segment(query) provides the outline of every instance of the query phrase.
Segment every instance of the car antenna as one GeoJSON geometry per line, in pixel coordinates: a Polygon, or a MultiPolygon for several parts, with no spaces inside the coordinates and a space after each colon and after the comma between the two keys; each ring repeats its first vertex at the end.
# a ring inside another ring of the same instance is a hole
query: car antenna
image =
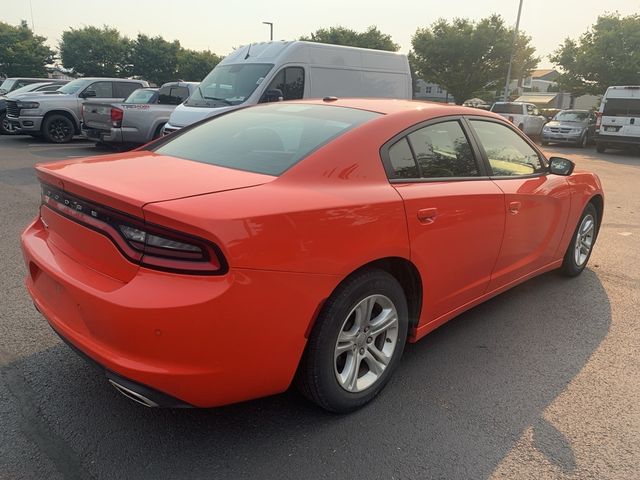
{"type": "Polygon", "coordinates": [[[252,44],[250,42],[246,56],[244,58],[245,60],[249,58],[250,54],[250,49],[252,44]]]}

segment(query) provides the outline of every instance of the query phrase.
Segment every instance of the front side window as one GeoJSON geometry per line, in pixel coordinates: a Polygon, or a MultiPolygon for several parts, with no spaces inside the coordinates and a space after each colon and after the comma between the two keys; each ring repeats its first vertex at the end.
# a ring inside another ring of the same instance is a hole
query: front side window
{"type": "Polygon", "coordinates": [[[494,176],[518,176],[544,173],[546,169],[538,154],[528,143],[515,132],[508,127],[495,122],[480,120],[469,120],[473,127],[487,155],[494,176]]]}
{"type": "Polygon", "coordinates": [[[314,150],[352,129],[380,115],[369,111],[324,105],[284,104],[279,102],[252,108],[239,110],[219,116],[177,135],[154,149],[157,154],[171,156],[229,168],[277,176],[301,160],[314,150]]]}
{"type": "Polygon", "coordinates": [[[74,94],[78,92],[88,86],[91,82],[91,80],[85,79],[77,79],[72,81],[61,87],[58,91],[64,94],[74,94]]]}
{"type": "Polygon", "coordinates": [[[198,107],[220,107],[230,105],[237,105],[243,103],[255,90],[262,82],[272,68],[274,64],[235,64],[231,65],[217,65],[214,69],[200,84],[184,105],[198,107]]]}
{"type": "Polygon", "coordinates": [[[287,67],[279,72],[265,91],[274,89],[278,89],[282,91],[284,100],[295,100],[303,98],[304,86],[304,69],[301,67],[287,67]]]}
{"type": "Polygon", "coordinates": [[[422,178],[463,177],[470,177],[479,175],[478,168],[469,143],[458,121],[448,121],[424,127],[407,135],[413,149],[421,174],[422,178]]]}
{"type": "Polygon", "coordinates": [[[88,87],[86,91],[93,91],[96,93],[95,98],[113,98],[113,93],[112,82],[106,81],[93,82],[89,87],[88,87]]]}

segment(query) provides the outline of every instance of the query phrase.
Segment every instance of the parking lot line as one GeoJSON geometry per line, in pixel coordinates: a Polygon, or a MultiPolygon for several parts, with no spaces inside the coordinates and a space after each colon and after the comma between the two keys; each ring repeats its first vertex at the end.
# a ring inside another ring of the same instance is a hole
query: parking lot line
{"type": "Polygon", "coordinates": [[[30,147],[51,148],[57,148],[55,147],[62,148],[83,148],[89,146],[93,146],[96,144],[92,143],[85,143],[83,144],[74,144],[70,145],[64,144],[49,144],[45,145],[39,144],[29,144],[26,146],[30,147]]]}

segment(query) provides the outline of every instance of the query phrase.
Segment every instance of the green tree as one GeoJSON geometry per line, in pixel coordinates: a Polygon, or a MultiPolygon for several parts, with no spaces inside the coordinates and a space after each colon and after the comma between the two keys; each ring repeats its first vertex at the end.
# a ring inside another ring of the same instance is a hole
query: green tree
{"type": "MultiPolygon", "coordinates": [[[[492,15],[477,22],[466,19],[457,18],[450,23],[444,19],[440,19],[427,28],[419,28],[412,38],[414,65],[420,77],[440,85],[455,97],[456,102],[460,104],[471,97],[475,91],[485,90],[490,86],[501,89],[507,73],[513,35],[513,30],[505,26],[504,21],[499,15],[492,15]]],[[[535,50],[530,44],[530,38],[520,32],[516,40],[512,74],[512,78],[520,78],[526,76],[537,66],[539,59],[534,56],[535,50]]]]}
{"type": "Polygon", "coordinates": [[[596,23],[576,41],[568,37],[549,59],[563,71],[558,80],[559,87],[576,95],[587,93],[597,94],[603,93],[608,86],[613,85],[638,84],[640,77],[640,15],[633,15],[622,17],[618,14],[610,14],[599,17],[596,23]]]}
{"type": "Polygon", "coordinates": [[[179,52],[178,59],[178,71],[177,78],[189,81],[200,81],[223,59],[209,50],[201,51],[196,51],[188,49],[183,49],[179,52]]]}
{"type": "Polygon", "coordinates": [[[77,29],[71,28],[63,32],[61,41],[59,46],[61,59],[64,67],[69,68],[84,76],[96,76],[117,77],[127,73],[129,51],[131,42],[128,38],[121,36],[117,29],[106,26],[100,28],[89,26],[77,29]]]}
{"type": "Polygon", "coordinates": [[[158,85],[178,78],[178,64],[179,58],[182,48],[177,40],[170,42],[159,36],[155,37],[150,37],[143,34],[139,34],[133,43],[131,53],[132,74],[145,79],[158,85]]]}
{"type": "Polygon", "coordinates": [[[300,37],[300,40],[323,43],[342,45],[373,49],[392,51],[397,51],[400,47],[398,44],[394,43],[390,35],[382,33],[376,26],[370,26],[365,32],[360,32],[340,26],[319,29],[307,36],[300,37]]]}
{"type": "Polygon", "coordinates": [[[45,45],[46,37],[34,35],[32,31],[28,26],[26,21],[22,21],[17,27],[0,21],[0,74],[7,76],[26,76],[37,77],[46,75],[45,66],[53,61],[54,51],[45,45]]]}

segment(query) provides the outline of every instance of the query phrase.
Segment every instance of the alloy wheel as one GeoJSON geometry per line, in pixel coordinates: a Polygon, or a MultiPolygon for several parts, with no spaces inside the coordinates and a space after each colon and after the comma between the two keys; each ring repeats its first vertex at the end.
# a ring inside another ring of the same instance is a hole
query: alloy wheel
{"type": "Polygon", "coordinates": [[[349,392],[356,393],[364,391],[376,383],[380,378],[392,359],[398,340],[398,315],[396,307],[390,299],[383,295],[378,294],[369,296],[359,302],[351,311],[345,320],[339,333],[334,352],[334,367],[335,375],[341,387],[349,392]]]}
{"type": "Polygon", "coordinates": [[[72,133],[68,123],[61,119],[59,119],[51,122],[48,129],[50,135],[54,140],[59,141],[63,141],[72,133]]]}
{"type": "Polygon", "coordinates": [[[574,248],[574,259],[577,266],[581,267],[587,260],[591,251],[593,244],[595,232],[595,220],[593,216],[589,214],[584,217],[581,223],[577,233],[574,248]]]}

